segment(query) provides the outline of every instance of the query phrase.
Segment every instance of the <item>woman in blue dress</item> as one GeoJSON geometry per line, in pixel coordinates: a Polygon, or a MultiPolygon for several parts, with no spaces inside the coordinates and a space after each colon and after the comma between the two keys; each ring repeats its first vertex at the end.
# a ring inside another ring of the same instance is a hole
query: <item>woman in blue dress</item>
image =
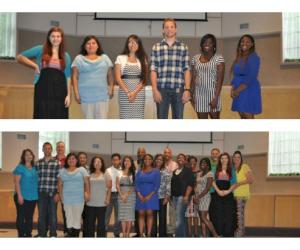
{"type": "Polygon", "coordinates": [[[250,35],[246,34],[241,37],[238,43],[236,59],[233,63],[231,70],[233,74],[233,78],[231,82],[232,85],[231,96],[233,99],[232,106],[231,110],[240,114],[241,119],[253,119],[255,114],[260,114],[262,111],[261,89],[260,84],[257,78],[259,73],[260,63],[260,59],[255,50],[255,43],[254,38],[250,35]]]}
{"type": "Polygon", "coordinates": [[[151,154],[146,154],[143,159],[141,170],[137,172],[135,183],[135,187],[137,195],[136,206],[136,210],[138,210],[139,216],[139,227],[140,235],[143,236],[144,234],[145,220],[145,216],[147,223],[146,227],[147,229],[147,236],[150,238],[153,224],[153,210],[159,210],[159,201],[158,192],[160,185],[160,171],[153,167],[153,158],[151,154]]]}

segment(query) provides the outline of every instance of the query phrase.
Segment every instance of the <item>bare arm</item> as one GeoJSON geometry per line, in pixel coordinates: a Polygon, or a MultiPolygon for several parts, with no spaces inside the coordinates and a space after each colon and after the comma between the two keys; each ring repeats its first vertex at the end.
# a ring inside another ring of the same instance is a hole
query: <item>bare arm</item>
{"type": "Polygon", "coordinates": [[[40,73],[39,67],[37,63],[34,62],[28,58],[20,54],[18,54],[17,57],[17,61],[22,64],[30,68],[34,69],[36,73],[40,73]]]}
{"type": "Polygon", "coordinates": [[[109,86],[109,95],[110,99],[112,99],[114,94],[114,84],[113,71],[111,67],[110,67],[107,74],[107,78],[109,86]]]}
{"type": "Polygon", "coordinates": [[[129,93],[129,90],[127,86],[123,80],[122,81],[121,74],[121,65],[119,64],[115,64],[114,72],[115,74],[115,79],[120,88],[126,93],[129,93]]]}
{"type": "Polygon", "coordinates": [[[106,190],[107,188],[106,194],[105,203],[107,206],[110,202],[111,197],[112,181],[111,179],[110,179],[106,181],[106,190]]]}
{"type": "Polygon", "coordinates": [[[63,203],[63,183],[60,177],[58,177],[58,193],[60,197],[61,202],[63,203]]]}
{"type": "Polygon", "coordinates": [[[75,66],[73,67],[72,68],[72,79],[71,77],[72,81],[73,89],[75,97],[76,102],[79,104],[81,103],[81,101],[78,88],[78,81],[79,71],[77,67],[75,66]]]}
{"type": "Polygon", "coordinates": [[[153,70],[152,70],[150,74],[151,81],[152,87],[153,96],[154,100],[156,103],[160,103],[162,101],[162,97],[157,87],[157,72],[153,70]]]}
{"type": "Polygon", "coordinates": [[[24,202],[24,201],[21,191],[20,184],[21,176],[19,175],[14,175],[14,179],[13,177],[14,181],[15,188],[18,198],[18,202],[21,206],[24,202]]]}
{"type": "Polygon", "coordinates": [[[254,180],[253,176],[252,171],[248,171],[246,175],[246,180],[242,181],[237,183],[237,187],[247,184],[252,184],[254,180]]]}
{"type": "Polygon", "coordinates": [[[216,108],[218,103],[218,99],[221,93],[223,82],[224,81],[225,65],[224,63],[219,63],[221,64],[217,65],[217,82],[215,91],[215,95],[211,102],[210,103],[211,108],[214,109],[216,108]]]}
{"type": "Polygon", "coordinates": [[[185,103],[189,102],[189,101],[191,97],[190,93],[191,83],[191,74],[190,70],[186,70],[184,73],[185,83],[185,89],[189,89],[185,91],[184,91],[182,99],[182,102],[185,103]]]}
{"type": "Polygon", "coordinates": [[[85,200],[86,202],[90,200],[90,185],[89,178],[90,177],[86,176],[84,178],[84,194],[85,200]]]}

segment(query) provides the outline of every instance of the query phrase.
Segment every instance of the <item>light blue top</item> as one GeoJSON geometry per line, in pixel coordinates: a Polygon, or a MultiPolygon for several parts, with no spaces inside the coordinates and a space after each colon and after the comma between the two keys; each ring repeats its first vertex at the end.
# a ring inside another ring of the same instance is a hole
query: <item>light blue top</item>
{"type": "Polygon", "coordinates": [[[37,172],[36,167],[32,167],[32,169],[28,169],[25,165],[21,164],[20,164],[18,165],[17,165],[13,172],[14,177],[15,176],[21,176],[20,183],[21,194],[22,194],[24,200],[30,200],[28,201],[37,200],[38,198],[38,176],[37,172]]]}
{"type": "Polygon", "coordinates": [[[83,167],[79,167],[72,172],[68,172],[67,169],[64,168],[59,171],[59,175],[57,175],[61,178],[63,185],[63,203],[67,205],[76,205],[83,204],[84,202],[84,178],[88,176],[88,174],[87,170],[83,167]]]}
{"type": "MultiPolygon", "coordinates": [[[[42,45],[38,45],[22,52],[20,54],[26,57],[35,59],[35,60],[38,65],[40,70],[42,69],[42,57],[43,47],[42,45]]],[[[67,53],[65,53],[65,69],[64,71],[66,78],[70,78],[71,74],[71,59],[69,54],[67,53]]],[[[40,74],[35,73],[34,78],[34,84],[36,84],[38,82],[40,74]]]]}
{"type": "Polygon", "coordinates": [[[77,67],[79,73],[78,80],[78,86],[80,98],[82,103],[93,103],[101,101],[109,101],[108,89],[108,85],[107,76],[109,68],[114,67],[110,59],[107,55],[103,54],[96,60],[88,60],[85,56],[81,55],[76,56],[72,64],[72,67],[77,67]]]}

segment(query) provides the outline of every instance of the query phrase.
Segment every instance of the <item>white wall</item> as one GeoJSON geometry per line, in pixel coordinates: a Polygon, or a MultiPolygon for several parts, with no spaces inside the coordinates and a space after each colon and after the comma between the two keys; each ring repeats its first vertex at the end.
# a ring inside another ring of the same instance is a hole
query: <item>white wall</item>
{"type": "Polygon", "coordinates": [[[228,153],[232,153],[236,150],[238,150],[238,146],[242,146],[243,148],[244,149],[240,150],[243,154],[256,154],[267,153],[268,151],[269,132],[227,132],[225,133],[224,142],[224,151],[227,151],[228,153]]]}
{"type": "MultiPolygon", "coordinates": [[[[18,28],[23,29],[41,31],[47,31],[50,27],[50,20],[59,21],[66,34],[73,35],[82,35],[94,34],[99,36],[120,37],[125,37],[132,33],[137,34],[142,37],[161,37],[162,25],[162,21],[116,21],[94,20],[94,13],[18,13],[18,28]]],[[[206,33],[210,33],[215,34],[217,38],[226,37],[239,36],[245,32],[253,34],[266,34],[281,31],[281,13],[208,13],[208,22],[178,22],[178,37],[199,37],[206,33]],[[240,30],[238,26],[242,23],[249,23],[249,30],[240,30]]],[[[170,17],[170,13],[166,13],[166,17],[170,17]]]]}
{"type": "Polygon", "coordinates": [[[272,33],[281,32],[282,28],[282,13],[222,13],[222,37],[231,37],[240,36],[245,33],[256,34],[265,34],[272,33]],[[249,23],[249,28],[245,30],[240,30],[240,24],[244,24],[249,23]]]}
{"type": "Polygon", "coordinates": [[[32,150],[36,157],[38,156],[38,132],[3,132],[2,135],[2,170],[5,171],[12,171],[16,166],[19,162],[22,151],[26,148],[30,148],[32,150]],[[20,134],[26,136],[25,140],[16,138],[18,134],[20,134]]]}
{"type": "MultiPolygon", "coordinates": [[[[70,151],[85,151],[91,153],[97,153],[110,155],[115,152],[119,152],[123,155],[136,155],[138,147],[145,147],[148,153],[153,154],[163,152],[164,148],[168,146],[172,149],[174,155],[179,153],[183,153],[201,156],[208,156],[212,148],[216,147],[231,154],[236,150],[238,145],[243,145],[245,149],[241,150],[244,154],[258,154],[268,152],[268,132],[213,132],[213,143],[209,144],[169,143],[125,143],[125,132],[70,132],[70,151]],[[98,144],[100,148],[94,148],[92,144],[98,144]]],[[[31,148],[36,156],[38,156],[38,132],[3,132],[2,135],[3,160],[2,171],[12,171],[19,161],[22,150],[26,148],[31,148]],[[26,136],[25,140],[17,139],[17,134],[21,134],[26,136]]],[[[194,132],[198,134],[202,132],[194,132]]]]}

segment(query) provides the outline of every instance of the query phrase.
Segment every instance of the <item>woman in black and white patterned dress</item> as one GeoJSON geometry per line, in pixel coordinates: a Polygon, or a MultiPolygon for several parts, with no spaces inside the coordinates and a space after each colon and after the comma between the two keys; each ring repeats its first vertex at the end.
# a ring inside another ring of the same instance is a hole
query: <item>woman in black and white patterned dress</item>
{"type": "Polygon", "coordinates": [[[116,185],[118,193],[118,217],[122,227],[122,231],[123,237],[129,237],[130,232],[132,224],[135,220],[135,211],[136,195],[134,186],[135,176],[135,169],[133,159],[129,156],[124,156],[122,164],[122,171],[116,179],[116,185]]]}
{"type": "Polygon", "coordinates": [[[119,107],[120,119],[144,119],[145,97],[145,86],[147,82],[148,70],[148,60],[141,41],[139,37],[135,35],[130,35],[127,39],[123,53],[117,57],[115,64],[115,78],[119,86],[119,107]]]}
{"type": "Polygon", "coordinates": [[[211,221],[209,220],[208,215],[209,206],[211,201],[211,196],[209,191],[212,186],[213,179],[213,175],[211,171],[211,164],[209,159],[208,158],[204,158],[200,160],[200,165],[201,171],[197,173],[196,179],[195,192],[194,200],[195,206],[199,207],[198,208],[199,216],[201,220],[201,229],[202,227],[201,233],[202,237],[206,237],[207,236],[206,229],[207,227],[214,237],[218,237],[218,235],[211,221]]]}
{"type": "Polygon", "coordinates": [[[206,34],[201,40],[200,45],[201,49],[201,53],[196,55],[192,59],[192,83],[194,90],[194,96],[195,110],[199,119],[208,119],[208,116],[213,119],[220,119],[221,104],[220,95],[224,78],[224,69],[225,71],[224,58],[220,55],[216,53],[216,48],[217,44],[215,36],[211,34],[206,34]]]}

